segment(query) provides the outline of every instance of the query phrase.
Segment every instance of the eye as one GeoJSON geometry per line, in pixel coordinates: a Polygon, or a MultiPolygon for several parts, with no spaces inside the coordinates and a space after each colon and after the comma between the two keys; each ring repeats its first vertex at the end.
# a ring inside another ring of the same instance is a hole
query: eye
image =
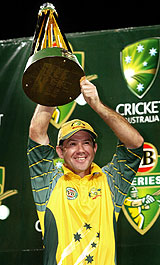
{"type": "Polygon", "coordinates": [[[90,141],[85,141],[84,144],[86,145],[90,145],[90,141]]]}
{"type": "Polygon", "coordinates": [[[77,144],[75,142],[71,142],[70,141],[69,146],[75,146],[77,144]]]}

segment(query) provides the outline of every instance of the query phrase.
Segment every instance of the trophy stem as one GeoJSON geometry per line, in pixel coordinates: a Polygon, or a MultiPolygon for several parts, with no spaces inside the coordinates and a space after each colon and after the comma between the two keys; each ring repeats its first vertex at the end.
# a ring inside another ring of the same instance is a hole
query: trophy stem
{"type": "Polygon", "coordinates": [[[56,42],[56,46],[60,48],[64,48],[70,52],[72,52],[68,42],[62,29],[62,26],[60,29],[60,22],[59,22],[57,13],[54,6],[51,4],[47,3],[42,6],[38,14],[38,18],[35,32],[33,42],[32,48],[30,56],[31,56],[40,50],[45,48],[52,47],[53,47],[53,43],[56,42]]]}
{"type": "MultiPolygon", "coordinates": [[[[58,24],[59,25],[58,29],[59,27],[60,34],[58,35],[61,35],[65,44],[67,50],[72,53],[72,51],[70,47],[66,37],[62,29],[62,26],[60,30],[60,24],[60,23],[57,15],[55,14],[54,13],[54,17],[58,27],[58,24]]],[[[60,47],[63,48],[65,47],[60,47]]]]}

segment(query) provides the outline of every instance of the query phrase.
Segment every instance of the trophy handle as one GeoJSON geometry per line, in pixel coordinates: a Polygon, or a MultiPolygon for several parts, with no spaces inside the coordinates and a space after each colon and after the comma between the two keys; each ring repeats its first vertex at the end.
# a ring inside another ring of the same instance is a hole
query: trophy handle
{"type": "Polygon", "coordinates": [[[55,13],[54,15],[57,25],[59,25],[59,29],[60,31],[66,46],[68,51],[71,53],[72,53],[72,51],[69,44],[67,39],[65,35],[59,20],[57,14],[55,13]]]}

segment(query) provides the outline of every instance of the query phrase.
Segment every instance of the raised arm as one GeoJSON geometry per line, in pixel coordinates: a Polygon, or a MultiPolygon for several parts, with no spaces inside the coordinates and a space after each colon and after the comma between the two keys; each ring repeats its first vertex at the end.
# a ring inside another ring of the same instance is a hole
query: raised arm
{"type": "Polygon", "coordinates": [[[140,147],[143,143],[143,138],[135,128],[131,126],[127,120],[122,116],[118,113],[103,104],[100,99],[96,88],[93,84],[86,79],[83,79],[80,83],[81,87],[81,91],[86,101],[90,106],[104,121],[112,130],[119,139],[127,148],[136,148],[140,147]]]}
{"type": "Polygon", "coordinates": [[[54,107],[50,107],[39,105],[37,105],[33,116],[30,124],[29,133],[29,137],[36,142],[43,145],[47,145],[49,142],[49,138],[47,132],[49,124],[51,118],[55,108],[54,107]]]}

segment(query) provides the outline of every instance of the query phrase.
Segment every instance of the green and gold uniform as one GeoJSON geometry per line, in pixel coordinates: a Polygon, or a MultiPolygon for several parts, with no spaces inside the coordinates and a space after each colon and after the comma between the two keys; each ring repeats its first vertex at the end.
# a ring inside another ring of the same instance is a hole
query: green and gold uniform
{"type": "MultiPolygon", "coordinates": [[[[146,206],[142,205],[142,199],[132,199],[131,197],[127,197],[124,201],[124,205],[125,205],[128,212],[128,213],[137,225],[139,229],[143,229],[142,228],[144,221],[144,217],[141,211],[141,210],[146,208],[144,207],[146,206]],[[133,202],[136,202],[137,204],[137,206],[133,206],[133,202]]],[[[148,209],[148,206],[147,207],[148,209]]]]}
{"type": "Polygon", "coordinates": [[[116,152],[113,157],[112,161],[102,168],[92,162],[91,169],[91,173],[83,178],[75,174],[63,165],[63,172],[55,168],[53,163],[53,159],[55,155],[55,148],[50,144],[43,146],[29,139],[28,155],[31,181],[33,194],[42,229],[44,236],[44,245],[45,249],[44,258],[44,265],[83,265],[87,264],[98,265],[116,265],[116,221],[133,178],[137,172],[142,155],[142,147],[137,149],[126,149],[123,144],[118,144],[116,152]]]}

